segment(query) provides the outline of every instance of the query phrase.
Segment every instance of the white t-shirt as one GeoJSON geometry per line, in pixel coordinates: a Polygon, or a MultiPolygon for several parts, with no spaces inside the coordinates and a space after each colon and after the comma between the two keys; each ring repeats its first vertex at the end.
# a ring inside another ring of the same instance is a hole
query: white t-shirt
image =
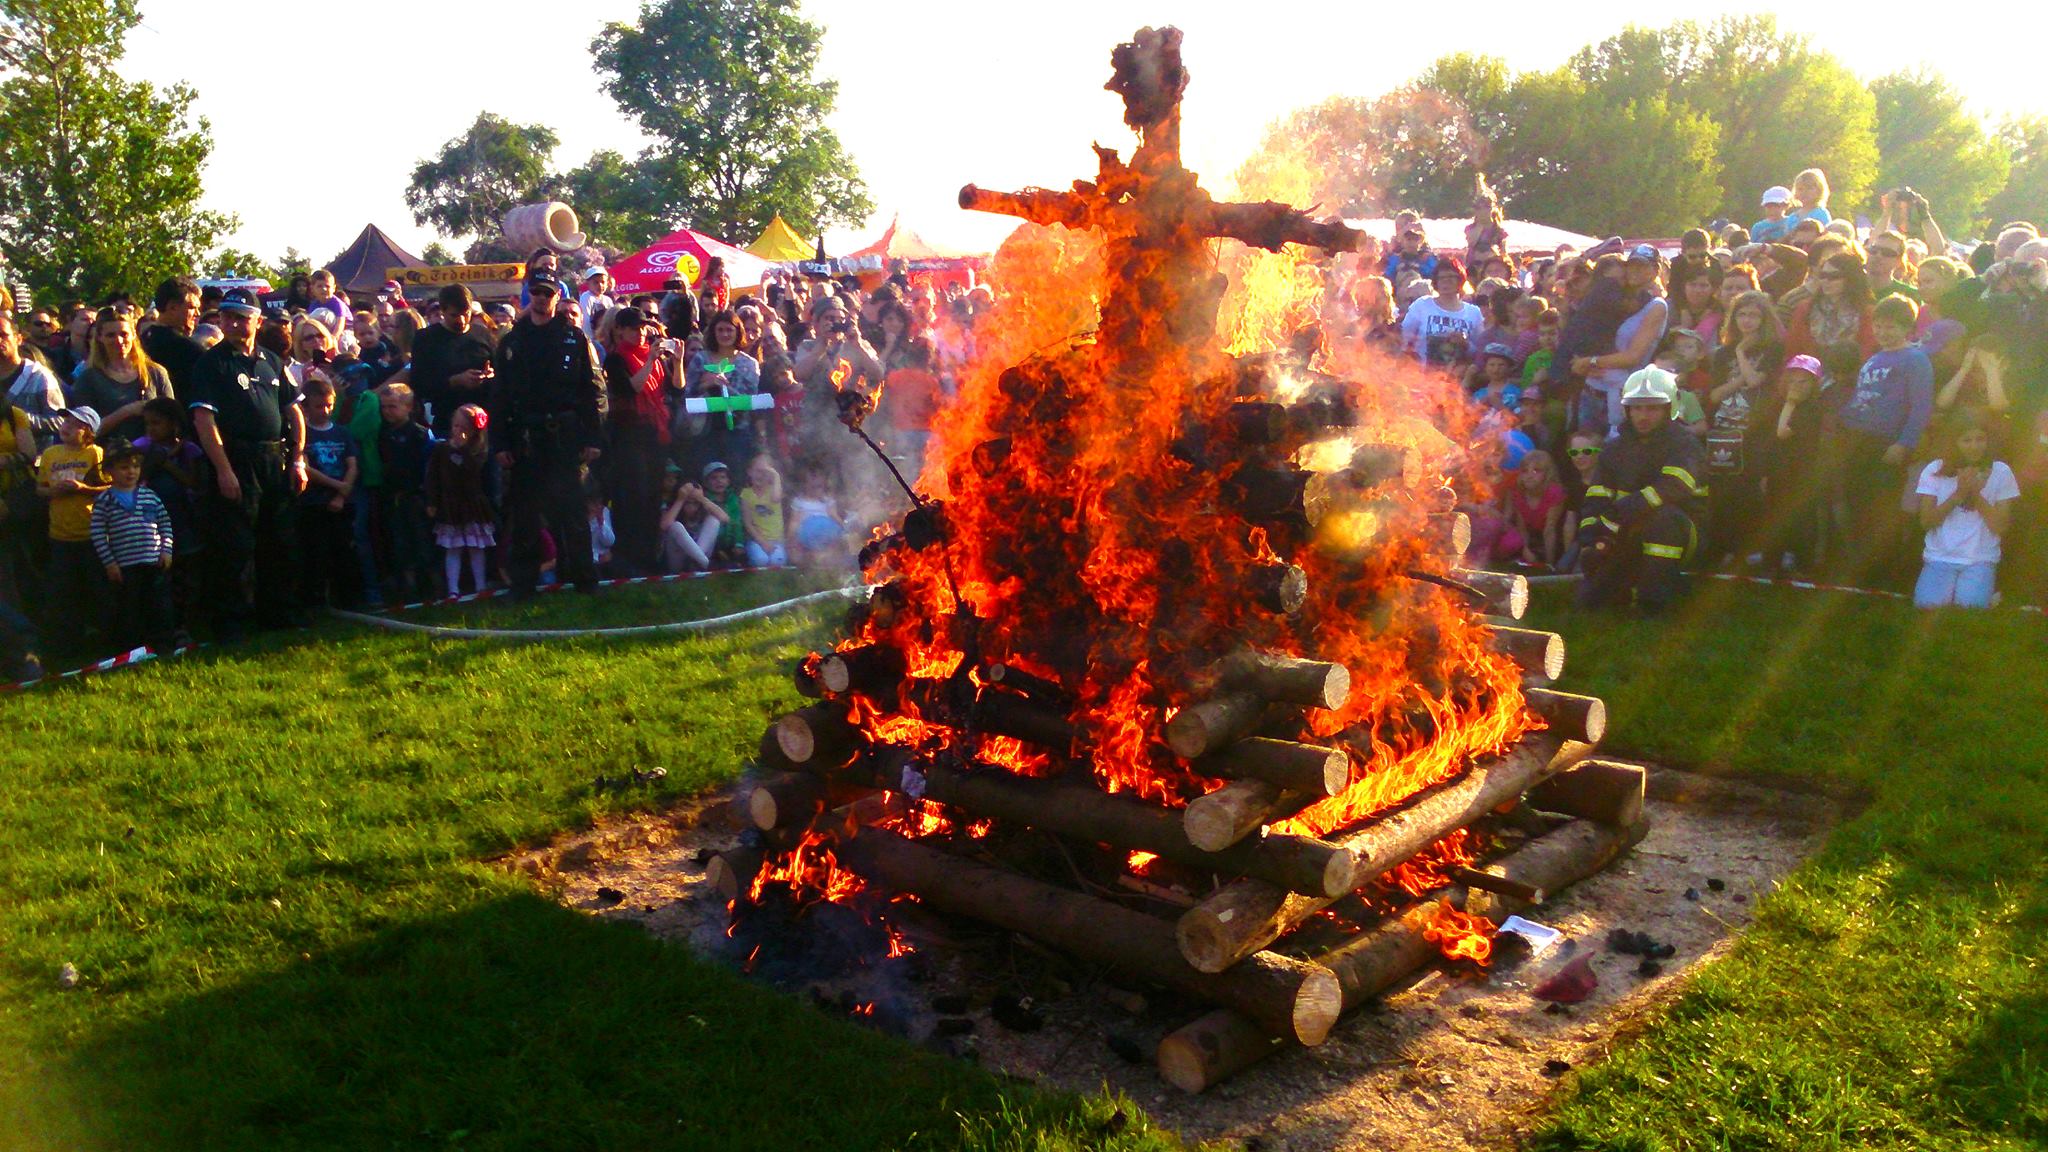
{"type": "MultiPolygon", "coordinates": [[[[1963,565],[1998,562],[2001,558],[2001,543],[1980,512],[1957,505],[1941,523],[1926,533],[1923,560],[1963,565]]],[[[1993,462],[1982,491],[1982,498],[1988,504],[1995,504],[2018,498],[2019,491],[2014,474],[2004,462],[1993,462]]],[[[1934,460],[1923,469],[1916,488],[1918,494],[1933,497],[1938,504],[1948,499],[1958,488],[1958,477],[1938,475],[1943,462],[1934,460]]]]}
{"type": "Polygon", "coordinates": [[[594,335],[597,322],[601,319],[601,313],[612,309],[615,305],[613,298],[608,295],[584,291],[579,296],[579,303],[583,319],[582,323],[587,335],[594,335]]]}
{"type": "Polygon", "coordinates": [[[1401,325],[1405,344],[1422,362],[1444,366],[1475,359],[1481,350],[1477,342],[1486,325],[1484,313],[1474,304],[1467,301],[1454,310],[1446,309],[1432,296],[1418,299],[1411,306],[1401,325]]]}

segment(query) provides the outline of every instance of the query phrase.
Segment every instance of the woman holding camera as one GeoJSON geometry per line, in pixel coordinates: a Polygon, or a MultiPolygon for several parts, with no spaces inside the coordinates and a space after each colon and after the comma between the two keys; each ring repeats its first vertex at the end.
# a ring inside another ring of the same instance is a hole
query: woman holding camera
{"type": "Polygon", "coordinates": [[[649,339],[649,330],[660,329],[660,320],[631,305],[607,312],[609,335],[603,366],[609,401],[609,444],[604,456],[615,537],[613,560],[620,573],[630,577],[654,575],[661,570],[661,485],[672,437],[667,398],[682,380],[680,342],[669,338],[649,339]]]}
{"type": "MultiPolygon", "coordinates": [[[[716,398],[757,395],[761,390],[760,363],[741,349],[744,329],[735,313],[729,309],[711,313],[706,323],[704,348],[688,357],[686,398],[716,398]]],[[[713,411],[685,416],[691,444],[686,464],[693,473],[711,461],[747,461],[754,455],[754,421],[750,411],[713,411]]]]}

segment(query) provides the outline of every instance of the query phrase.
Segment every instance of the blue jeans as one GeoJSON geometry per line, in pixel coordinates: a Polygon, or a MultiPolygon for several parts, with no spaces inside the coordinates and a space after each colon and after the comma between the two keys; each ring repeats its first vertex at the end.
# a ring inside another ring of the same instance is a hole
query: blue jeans
{"type": "Polygon", "coordinates": [[[785,544],[779,540],[767,548],[749,539],[744,546],[748,564],[754,567],[786,566],[788,562],[785,544]]]}
{"type": "Polygon", "coordinates": [[[1969,608],[1989,608],[1994,589],[1997,564],[1988,562],[1967,565],[1927,560],[1914,587],[1915,607],[1927,608],[1954,606],[1969,608]]]}

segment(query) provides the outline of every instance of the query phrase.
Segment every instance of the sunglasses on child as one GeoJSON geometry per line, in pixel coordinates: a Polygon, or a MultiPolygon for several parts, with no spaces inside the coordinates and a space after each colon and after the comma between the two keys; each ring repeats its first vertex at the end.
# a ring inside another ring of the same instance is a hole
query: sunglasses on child
{"type": "Polygon", "coordinates": [[[1589,446],[1587,447],[1575,447],[1567,449],[1567,455],[1574,458],[1595,456],[1599,454],[1601,450],[1598,446],[1589,446]]]}

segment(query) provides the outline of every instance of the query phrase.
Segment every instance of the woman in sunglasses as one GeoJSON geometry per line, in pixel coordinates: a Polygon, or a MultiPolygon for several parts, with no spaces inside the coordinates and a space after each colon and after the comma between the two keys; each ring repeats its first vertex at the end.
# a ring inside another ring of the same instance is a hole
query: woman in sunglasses
{"type": "Polygon", "coordinates": [[[1823,358],[1827,349],[1850,344],[1857,349],[1859,364],[1878,350],[1870,313],[1875,299],[1862,260],[1851,251],[1829,257],[1814,275],[1815,293],[1798,304],[1787,323],[1786,350],[1790,355],[1809,355],[1823,358]]]}

